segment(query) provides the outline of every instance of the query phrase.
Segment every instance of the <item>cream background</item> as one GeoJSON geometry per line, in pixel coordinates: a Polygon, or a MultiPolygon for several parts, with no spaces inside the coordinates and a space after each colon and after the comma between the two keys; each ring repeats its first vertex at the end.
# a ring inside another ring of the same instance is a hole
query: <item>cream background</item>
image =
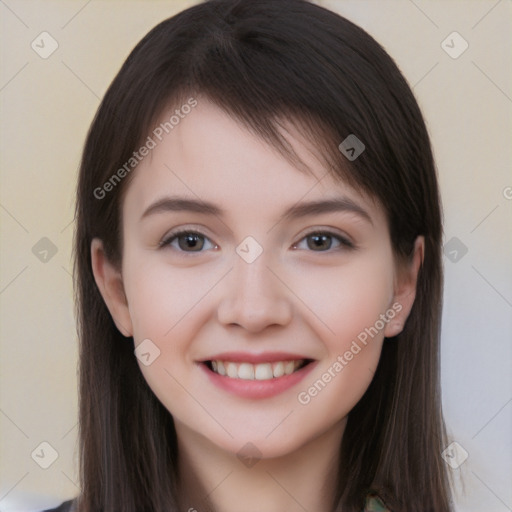
{"type": "MultiPolygon", "coordinates": [[[[0,216],[2,252],[0,282],[1,329],[0,432],[0,512],[38,511],[78,494],[76,466],[77,407],[76,384],[77,344],[73,315],[71,265],[74,189],[82,143],[99,101],[131,49],[152,26],[195,2],[186,0],[114,1],[0,0],[2,35],[0,84],[1,118],[0,164],[1,168],[0,216]],[[31,49],[31,43],[42,31],[48,31],[60,46],[48,59],[42,59],[31,49]],[[36,464],[30,454],[45,440],[60,454],[57,460],[45,471],[36,464]],[[59,251],[44,264],[31,251],[42,237],[48,237],[59,251]]],[[[446,275],[442,357],[443,401],[450,434],[470,455],[453,473],[458,483],[457,512],[504,512],[512,510],[512,433],[512,268],[511,263],[512,177],[512,65],[512,3],[508,0],[415,0],[327,0],[317,2],[334,9],[370,32],[395,59],[413,88],[427,120],[436,155],[445,211],[445,241],[457,236],[468,248],[468,253],[455,264],[445,257],[446,275]],[[455,30],[469,42],[469,49],[457,59],[447,56],[440,43],[455,30]],[[463,475],[466,490],[463,494],[459,476],[463,475]]]]}

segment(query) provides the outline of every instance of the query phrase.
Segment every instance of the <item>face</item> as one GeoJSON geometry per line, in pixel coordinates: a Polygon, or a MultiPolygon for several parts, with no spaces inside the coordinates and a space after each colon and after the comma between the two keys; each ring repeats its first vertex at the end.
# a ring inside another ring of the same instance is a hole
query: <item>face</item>
{"type": "Polygon", "coordinates": [[[101,260],[93,247],[96,278],[116,322],[124,334],[134,337],[140,369],[153,392],[174,417],[178,438],[199,437],[226,451],[236,453],[250,441],[264,458],[287,454],[343,426],[345,418],[369,386],[379,359],[384,336],[393,336],[401,330],[412,291],[398,282],[385,214],[377,203],[329,175],[297,134],[288,138],[311,172],[300,172],[288,160],[205,99],[200,99],[196,108],[158,144],[139,165],[126,192],[122,209],[123,223],[122,299],[107,291],[117,271],[101,260]]]}

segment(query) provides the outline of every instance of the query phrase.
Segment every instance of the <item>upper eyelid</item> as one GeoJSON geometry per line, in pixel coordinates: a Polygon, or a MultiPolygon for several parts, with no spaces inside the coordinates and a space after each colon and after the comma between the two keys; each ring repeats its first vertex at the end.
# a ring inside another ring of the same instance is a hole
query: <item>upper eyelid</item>
{"type": "Polygon", "coordinates": [[[175,231],[172,231],[164,235],[159,243],[160,246],[167,244],[178,237],[182,235],[191,233],[199,235],[207,239],[215,245],[212,239],[207,235],[200,230],[196,228],[185,228],[183,229],[179,228],[175,231]]]}
{"type": "Polygon", "coordinates": [[[301,235],[300,241],[304,238],[313,234],[325,234],[353,243],[352,237],[346,233],[341,230],[338,230],[334,228],[314,228],[310,230],[301,235]]]}

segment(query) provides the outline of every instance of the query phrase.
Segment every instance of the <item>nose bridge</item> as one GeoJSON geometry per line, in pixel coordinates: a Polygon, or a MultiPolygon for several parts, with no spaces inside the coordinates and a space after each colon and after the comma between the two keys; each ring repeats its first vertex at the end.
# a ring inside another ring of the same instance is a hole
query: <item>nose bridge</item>
{"type": "Polygon", "coordinates": [[[285,325],[291,320],[292,306],[286,288],[274,274],[272,254],[264,251],[253,260],[244,259],[244,255],[235,255],[233,270],[226,284],[225,293],[219,306],[218,316],[220,321],[225,324],[236,324],[253,332],[261,330],[270,325],[285,325]]]}
{"type": "Polygon", "coordinates": [[[263,300],[271,295],[276,284],[271,278],[274,277],[269,268],[272,263],[270,258],[261,254],[255,261],[249,263],[240,258],[235,264],[234,272],[235,290],[236,294],[247,300],[253,301],[263,300]]]}

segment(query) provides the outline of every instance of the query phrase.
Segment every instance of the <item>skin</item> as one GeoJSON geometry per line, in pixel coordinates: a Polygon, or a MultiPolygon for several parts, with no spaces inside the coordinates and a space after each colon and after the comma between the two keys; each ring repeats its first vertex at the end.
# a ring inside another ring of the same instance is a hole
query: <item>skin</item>
{"type": "Polygon", "coordinates": [[[337,453],[348,414],[368,388],[378,362],[384,338],[400,333],[414,301],[417,274],[423,255],[423,239],[418,237],[412,262],[399,269],[395,261],[384,211],[378,203],[328,175],[305,141],[290,127],[288,138],[311,172],[303,174],[275,150],[207,100],[200,97],[198,106],[141,162],[127,190],[122,207],[123,256],[121,269],[106,260],[100,240],[94,240],[91,247],[94,277],[119,330],[138,345],[147,338],[160,349],[160,356],[148,367],[139,362],[140,369],[155,394],[174,417],[180,451],[181,509],[239,511],[241,502],[247,511],[328,511],[334,488],[337,453]],[[315,368],[297,385],[274,397],[248,400],[213,386],[197,362],[227,350],[255,353],[278,351],[302,354],[315,360],[315,368]],[[402,308],[305,406],[297,398],[325,373],[365,328],[370,327],[397,302],[402,308]],[[282,213],[293,204],[337,197],[348,198],[368,213],[369,219],[353,211],[337,211],[281,220],[282,213]],[[186,211],[158,211],[143,217],[143,213],[157,200],[170,195],[213,202],[226,211],[220,216],[186,211]],[[206,238],[197,241],[202,250],[194,253],[180,248],[178,239],[163,247],[158,245],[178,228],[199,230],[206,238]],[[252,236],[264,250],[254,262],[248,264],[234,250],[248,236],[252,236]],[[248,468],[235,455],[249,442],[257,448],[260,461],[248,468]],[[334,234],[319,251],[307,236],[328,230],[334,234]],[[354,248],[339,243],[336,234],[350,240],[354,248]]]}

